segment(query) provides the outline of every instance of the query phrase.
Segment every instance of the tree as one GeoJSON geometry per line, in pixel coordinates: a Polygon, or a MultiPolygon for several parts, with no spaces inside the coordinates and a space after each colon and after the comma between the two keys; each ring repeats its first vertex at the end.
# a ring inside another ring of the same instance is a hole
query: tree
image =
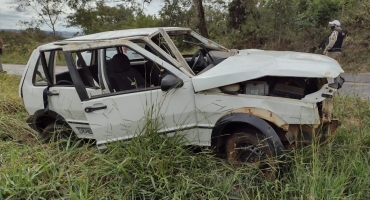
{"type": "Polygon", "coordinates": [[[193,0],[193,1],[197,15],[198,20],[198,24],[197,26],[199,30],[201,35],[207,38],[208,38],[208,33],[207,29],[206,24],[204,13],[204,9],[203,7],[202,0],[193,0]]]}
{"type": "Polygon", "coordinates": [[[106,4],[103,1],[97,2],[95,7],[89,7],[77,9],[76,12],[68,16],[67,19],[68,27],[78,27],[82,30],[84,34],[88,34],[106,31],[125,29],[134,28],[147,27],[151,27],[156,26],[159,20],[152,16],[143,14],[140,9],[138,9],[137,5],[132,5],[129,7],[124,4],[117,5],[113,7],[105,5],[106,4]]]}
{"type": "MultiPolygon", "coordinates": [[[[36,12],[37,16],[37,18],[30,21],[30,23],[38,23],[42,25],[46,25],[50,28],[52,29],[53,33],[54,41],[56,38],[56,28],[57,24],[61,22],[63,20],[62,17],[64,13],[64,11],[66,7],[66,2],[63,0],[17,0],[18,4],[16,8],[17,11],[22,12],[27,11],[36,12]]],[[[20,22],[23,23],[25,22],[20,22]]]]}
{"type": "Polygon", "coordinates": [[[190,25],[190,20],[192,15],[191,6],[191,0],[163,0],[164,4],[162,8],[159,12],[160,17],[161,21],[162,19],[161,26],[178,26],[182,27],[184,26],[189,27],[190,25]]]}
{"type": "Polygon", "coordinates": [[[208,33],[206,23],[205,13],[203,4],[202,0],[163,0],[164,4],[163,8],[160,10],[159,14],[162,20],[162,26],[173,26],[188,27],[199,30],[201,35],[208,38],[208,33]]]}
{"type": "Polygon", "coordinates": [[[229,26],[232,28],[236,29],[240,29],[242,25],[246,22],[247,15],[246,10],[246,4],[243,4],[242,0],[234,0],[229,3],[229,10],[228,8],[229,14],[229,26]]]}

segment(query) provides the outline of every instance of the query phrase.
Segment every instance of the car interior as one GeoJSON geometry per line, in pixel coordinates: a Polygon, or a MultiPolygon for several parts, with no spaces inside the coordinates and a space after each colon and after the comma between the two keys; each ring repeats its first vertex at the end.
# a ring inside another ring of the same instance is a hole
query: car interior
{"type": "MultiPolygon", "coordinates": [[[[111,86],[112,91],[121,91],[141,88],[156,87],[160,86],[161,79],[167,74],[167,71],[161,66],[152,61],[141,56],[131,57],[129,59],[127,51],[131,50],[127,48],[126,53],[122,51],[120,47],[117,47],[117,50],[113,56],[107,56],[105,61],[107,78],[111,86]]],[[[77,56],[76,56],[79,61],[79,66],[77,71],[83,84],[87,87],[95,87],[95,85],[99,85],[98,64],[97,56],[91,56],[93,57],[91,61],[84,60],[82,56],[79,56],[82,52],[76,52],[77,56]],[[94,63],[88,66],[86,63],[94,63]],[[95,80],[97,84],[93,84],[95,80]]],[[[71,77],[68,71],[62,73],[56,74],[56,85],[73,86],[71,77]]],[[[158,55],[157,52],[146,46],[145,48],[152,53],[158,55]]],[[[92,55],[97,55],[97,50],[93,50],[92,55]]]]}

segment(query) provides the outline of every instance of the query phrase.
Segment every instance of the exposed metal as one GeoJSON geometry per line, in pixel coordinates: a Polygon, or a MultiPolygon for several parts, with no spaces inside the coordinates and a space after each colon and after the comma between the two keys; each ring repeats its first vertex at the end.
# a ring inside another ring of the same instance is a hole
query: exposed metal
{"type": "Polygon", "coordinates": [[[268,121],[274,124],[278,127],[282,128],[283,130],[288,131],[289,125],[281,118],[274,113],[270,111],[264,109],[252,107],[243,107],[245,108],[241,108],[230,111],[224,114],[226,115],[234,113],[241,113],[250,114],[259,117],[268,121]]]}
{"type": "Polygon", "coordinates": [[[306,124],[301,125],[299,124],[293,124],[289,125],[289,129],[286,133],[285,135],[290,144],[302,145],[303,144],[308,145],[312,144],[312,143],[315,139],[321,142],[324,141],[333,135],[333,134],[340,125],[341,124],[340,120],[334,119],[330,121],[332,122],[325,122],[323,123],[319,126],[315,128],[314,126],[306,124]]]}
{"type": "Polygon", "coordinates": [[[332,98],[328,98],[323,101],[322,102],[322,122],[331,122],[332,118],[333,106],[333,100],[332,98]]]}

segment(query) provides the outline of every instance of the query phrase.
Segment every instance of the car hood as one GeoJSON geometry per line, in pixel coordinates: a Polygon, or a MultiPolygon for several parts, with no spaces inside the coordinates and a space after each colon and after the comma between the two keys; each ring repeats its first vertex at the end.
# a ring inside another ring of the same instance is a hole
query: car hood
{"type": "Polygon", "coordinates": [[[222,86],[267,76],[294,77],[336,78],[343,70],[337,61],[326,56],[315,54],[294,52],[280,51],[247,50],[240,50],[237,55],[229,57],[214,67],[203,73],[192,78],[194,89],[196,92],[222,86]]]}

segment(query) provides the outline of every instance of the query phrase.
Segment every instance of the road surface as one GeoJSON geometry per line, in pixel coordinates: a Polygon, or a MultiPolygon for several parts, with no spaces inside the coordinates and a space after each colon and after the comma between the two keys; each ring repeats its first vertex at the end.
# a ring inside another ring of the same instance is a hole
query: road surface
{"type": "MultiPolygon", "coordinates": [[[[342,95],[357,96],[361,97],[365,99],[370,99],[370,74],[342,74],[341,76],[345,78],[346,81],[343,86],[338,92],[342,95]]],[[[21,75],[22,75],[25,67],[25,65],[24,65],[3,64],[3,67],[5,71],[10,74],[21,75]]],[[[57,71],[67,71],[66,67],[57,67],[57,71]]]]}

